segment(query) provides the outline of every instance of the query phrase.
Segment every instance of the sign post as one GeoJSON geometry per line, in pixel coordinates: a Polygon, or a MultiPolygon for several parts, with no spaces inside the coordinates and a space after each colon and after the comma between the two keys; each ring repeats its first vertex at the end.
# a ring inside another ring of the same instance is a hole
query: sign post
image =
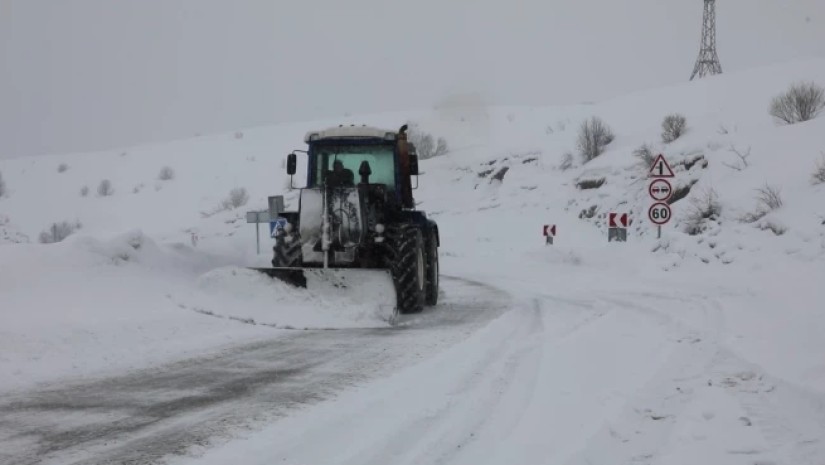
{"type": "Polygon", "coordinates": [[[648,189],[649,195],[655,203],[649,208],[648,215],[649,220],[657,226],[657,238],[661,238],[662,225],[667,224],[672,216],[669,201],[673,194],[673,189],[671,183],[665,178],[674,178],[675,174],[663,155],[659,154],[656,158],[651,167],[649,173],[650,177],[654,178],[650,183],[648,189]]]}
{"type": "Polygon", "coordinates": [[[260,224],[271,224],[270,213],[267,209],[262,211],[250,211],[246,213],[246,221],[251,224],[255,224],[256,228],[256,246],[257,254],[260,254],[260,224]]]}
{"type": "Polygon", "coordinates": [[[620,214],[611,212],[608,216],[609,221],[608,236],[608,241],[610,242],[614,241],[623,242],[627,242],[627,229],[629,222],[628,214],[626,213],[620,214]],[[618,217],[618,223],[616,222],[618,217]]]}
{"type": "Polygon", "coordinates": [[[546,245],[552,245],[556,234],[556,225],[543,225],[543,234],[546,239],[546,245]]]}

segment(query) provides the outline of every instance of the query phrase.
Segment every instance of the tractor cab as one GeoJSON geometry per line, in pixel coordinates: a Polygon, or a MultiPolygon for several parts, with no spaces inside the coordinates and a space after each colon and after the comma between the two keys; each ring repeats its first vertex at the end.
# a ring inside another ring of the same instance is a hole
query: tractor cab
{"type": "MultiPolygon", "coordinates": [[[[305,141],[308,145],[307,158],[307,178],[306,187],[310,189],[350,187],[361,185],[379,185],[397,201],[401,203],[407,208],[413,208],[411,177],[418,174],[418,162],[414,147],[406,141],[406,125],[398,132],[364,126],[341,126],[319,131],[314,131],[306,134],[305,141]]],[[[295,155],[290,153],[287,172],[291,175],[295,173],[295,155]]]]}

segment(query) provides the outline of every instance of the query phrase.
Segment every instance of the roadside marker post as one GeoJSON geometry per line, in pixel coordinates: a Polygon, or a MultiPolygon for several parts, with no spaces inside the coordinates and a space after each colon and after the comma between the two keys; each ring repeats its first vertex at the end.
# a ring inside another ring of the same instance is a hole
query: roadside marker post
{"type": "Polygon", "coordinates": [[[266,224],[270,225],[270,229],[281,220],[286,221],[285,219],[279,218],[271,218],[269,210],[265,210],[261,211],[250,211],[246,213],[246,221],[251,224],[255,224],[256,228],[256,246],[257,254],[260,254],[260,224],[266,224]]]}
{"type": "Polygon", "coordinates": [[[648,209],[648,217],[651,222],[657,226],[657,238],[661,238],[662,225],[670,221],[672,214],[669,201],[673,194],[673,189],[671,183],[665,178],[674,178],[675,174],[663,155],[659,154],[654,161],[649,172],[650,177],[654,178],[650,183],[648,189],[649,196],[655,203],[648,209]]]}
{"type": "Polygon", "coordinates": [[[543,225],[543,234],[546,239],[546,245],[553,245],[554,238],[556,234],[556,225],[543,225]]]}
{"type": "Polygon", "coordinates": [[[618,241],[619,242],[627,242],[627,228],[629,224],[629,218],[627,213],[620,214],[611,212],[608,216],[608,242],[618,241]]]}

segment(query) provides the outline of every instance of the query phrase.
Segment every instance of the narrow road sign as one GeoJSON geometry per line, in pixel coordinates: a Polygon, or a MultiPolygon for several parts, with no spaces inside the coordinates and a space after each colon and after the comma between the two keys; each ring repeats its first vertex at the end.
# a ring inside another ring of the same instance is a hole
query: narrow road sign
{"type": "Polygon", "coordinates": [[[657,202],[650,207],[648,214],[650,221],[655,224],[660,226],[670,221],[671,215],[671,210],[669,205],[665,203],[661,202],[657,202]]]}
{"type": "Polygon", "coordinates": [[[650,176],[658,178],[671,178],[676,177],[672,169],[667,162],[662,154],[659,154],[653,163],[651,167],[649,172],[650,176]]]}
{"type": "Polygon", "coordinates": [[[650,183],[649,188],[649,194],[652,199],[659,202],[665,202],[671,198],[673,191],[671,184],[665,179],[655,179],[650,183]]]}

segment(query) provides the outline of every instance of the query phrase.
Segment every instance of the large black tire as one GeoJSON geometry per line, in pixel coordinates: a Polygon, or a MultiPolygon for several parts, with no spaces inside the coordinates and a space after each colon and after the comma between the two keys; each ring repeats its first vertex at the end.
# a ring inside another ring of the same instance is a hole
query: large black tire
{"type": "Polygon", "coordinates": [[[422,233],[416,226],[407,224],[388,226],[386,233],[386,251],[385,258],[389,267],[396,290],[397,305],[399,313],[417,313],[423,310],[425,301],[426,265],[425,246],[422,233]]]}
{"type": "Polygon", "coordinates": [[[434,306],[438,303],[439,283],[438,243],[435,230],[433,229],[429,231],[426,243],[427,250],[426,265],[425,300],[426,305],[434,306]]]}
{"type": "Polygon", "coordinates": [[[302,261],[301,244],[300,238],[294,234],[291,241],[287,242],[285,233],[280,229],[280,234],[276,236],[276,243],[273,249],[274,256],[271,262],[273,266],[277,268],[284,267],[300,267],[302,261]]]}

